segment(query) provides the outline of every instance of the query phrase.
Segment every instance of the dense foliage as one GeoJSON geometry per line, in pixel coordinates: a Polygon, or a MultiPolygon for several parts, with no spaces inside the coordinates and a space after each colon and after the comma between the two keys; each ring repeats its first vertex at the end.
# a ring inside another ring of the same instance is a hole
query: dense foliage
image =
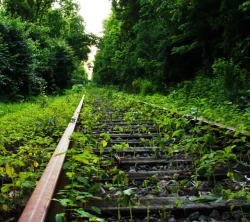
{"type": "Polygon", "coordinates": [[[139,99],[155,104],[162,106],[170,110],[174,110],[178,113],[199,116],[201,116],[211,121],[215,121],[226,125],[236,127],[237,129],[250,131],[250,106],[240,106],[231,102],[227,100],[223,87],[221,87],[221,83],[220,79],[213,79],[201,77],[197,76],[194,80],[190,81],[186,81],[182,83],[177,86],[166,96],[159,94],[150,95],[146,96],[138,95],[139,99]]]}
{"type": "Polygon", "coordinates": [[[86,79],[84,70],[81,63],[86,60],[89,50],[88,46],[93,43],[94,39],[91,35],[86,34],[82,17],[78,13],[78,5],[72,0],[60,0],[62,1],[49,0],[29,1],[5,0],[1,3],[0,10],[0,92],[1,98],[13,99],[17,99],[24,96],[36,95],[45,90],[51,93],[53,93],[70,86],[74,83],[82,83],[86,79]]]}
{"type": "Polygon", "coordinates": [[[191,79],[198,75],[205,76],[205,78],[220,78],[220,87],[224,89],[226,98],[238,104],[247,101],[249,97],[250,68],[249,64],[250,48],[250,32],[248,28],[250,7],[249,1],[243,0],[236,1],[228,0],[208,0],[204,1],[192,0],[180,0],[176,1],[168,0],[113,0],[112,14],[105,24],[105,34],[99,45],[100,49],[96,59],[95,72],[95,81],[100,84],[113,84],[126,89],[148,93],[155,91],[165,91],[169,89],[169,85],[191,79]]]}
{"type": "Polygon", "coordinates": [[[221,80],[218,78],[214,79],[197,76],[191,81],[185,81],[176,85],[170,89],[169,95],[163,95],[160,93],[156,93],[147,95],[141,94],[132,94],[118,90],[114,86],[104,87],[103,89],[117,93],[121,94],[125,97],[132,97],[136,100],[143,102],[148,103],[154,106],[161,107],[168,110],[179,114],[180,115],[189,115],[202,118],[212,122],[216,122],[224,125],[229,127],[233,127],[240,131],[245,130],[250,132],[250,106],[240,106],[231,102],[227,100],[224,90],[221,86],[221,80]]]}
{"type": "MultiPolygon", "coordinates": [[[[139,102],[134,96],[108,89],[94,88],[87,90],[84,105],[76,132],[71,137],[72,145],[67,154],[67,159],[64,165],[65,175],[68,179],[56,196],[54,200],[60,203],[61,207],[56,217],[62,221],[129,221],[169,221],[162,214],[160,220],[148,218],[155,213],[149,209],[146,219],[137,220],[138,215],[143,218],[143,212],[133,215],[132,211],[146,205],[142,198],[148,198],[147,206],[150,206],[150,200],[158,198],[171,197],[176,201],[176,207],[184,205],[186,201],[192,200],[192,204],[203,203],[213,207],[213,202],[219,202],[225,199],[232,212],[234,207],[230,201],[235,200],[249,201],[250,195],[247,183],[243,182],[240,176],[233,166],[235,164],[249,164],[249,142],[246,135],[241,134],[211,125],[202,124],[199,122],[195,123],[189,119],[175,114],[172,110],[167,111],[139,102]],[[189,166],[180,167],[182,163],[174,164],[173,160],[181,157],[182,160],[192,159],[194,170],[187,178],[180,177],[181,173],[175,173],[171,180],[169,175],[163,178],[155,170],[166,170],[181,169],[182,173],[188,170],[189,166]],[[172,162],[164,168],[152,164],[145,169],[141,164],[121,164],[123,160],[137,160],[142,159],[165,159],[172,162]],[[133,144],[135,137],[124,138],[120,135],[151,135],[152,126],[147,124],[151,121],[158,134],[157,137],[150,138],[139,137],[140,145],[133,144]],[[156,173],[150,177],[140,178],[140,182],[128,173],[145,173],[145,171],[156,173]],[[119,209],[123,207],[129,207],[131,211],[129,220],[122,219],[119,209]],[[147,156],[134,150],[141,147],[152,149],[152,156],[147,156]],[[109,208],[117,206],[117,213],[107,214],[101,211],[108,204],[109,208]],[[215,176],[220,168],[227,177],[218,181],[215,176]],[[118,156],[120,160],[118,166],[113,156],[118,156]],[[180,202],[177,201],[180,196],[185,196],[185,200],[180,202]],[[162,184],[164,180],[169,181],[164,189],[162,184]],[[116,124],[117,119],[126,124],[116,124]],[[125,150],[133,150],[129,155],[125,150]],[[199,190],[198,194],[194,194],[193,190],[199,190]],[[190,195],[194,197],[187,198],[186,195],[190,195]],[[203,179],[198,176],[205,175],[203,179]],[[124,152],[117,153],[120,149],[124,152]],[[241,184],[239,187],[234,184],[241,184]]],[[[159,212],[164,211],[170,204],[166,202],[165,207],[159,208],[159,212]]],[[[166,215],[172,215],[171,210],[166,215]]],[[[195,221],[190,219],[184,221],[195,221]]]]}
{"type": "Polygon", "coordinates": [[[7,107],[4,115],[0,117],[0,204],[0,221],[4,221],[10,215],[14,216],[16,222],[23,207],[41,175],[47,163],[66,127],[71,118],[73,112],[79,101],[81,94],[71,92],[64,96],[49,97],[38,97],[32,102],[21,103],[12,107],[8,105],[1,105],[1,111],[5,106],[13,109],[7,111],[7,107]]]}

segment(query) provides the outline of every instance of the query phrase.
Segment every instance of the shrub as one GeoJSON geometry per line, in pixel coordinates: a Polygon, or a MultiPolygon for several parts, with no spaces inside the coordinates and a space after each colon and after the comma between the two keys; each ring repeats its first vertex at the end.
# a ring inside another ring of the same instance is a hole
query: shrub
{"type": "Polygon", "coordinates": [[[72,84],[82,84],[86,82],[85,72],[83,68],[79,67],[80,62],[79,59],[72,48],[64,37],[50,37],[50,27],[45,26],[29,22],[22,21],[17,18],[12,18],[2,14],[0,10],[0,95],[0,99],[11,100],[15,100],[26,97],[35,95],[39,95],[45,85],[47,93],[56,93],[63,89],[71,87],[72,84]]]}
{"type": "Polygon", "coordinates": [[[51,38],[48,37],[49,33],[49,29],[45,27],[41,26],[35,26],[31,24],[29,28],[29,35],[35,43],[33,45],[33,51],[35,60],[33,66],[33,70],[36,75],[41,81],[41,82],[46,81],[47,87],[47,91],[50,93],[59,91],[61,89],[69,88],[71,85],[71,75],[77,66],[76,66],[74,62],[75,58],[72,49],[65,41],[61,39],[51,38]]]}
{"type": "Polygon", "coordinates": [[[4,16],[0,15],[0,95],[8,97],[15,99],[16,95],[26,95],[30,94],[31,89],[37,80],[33,75],[31,66],[33,61],[32,53],[32,49],[30,45],[30,42],[25,32],[25,26],[17,19],[9,19],[4,16]]]}
{"type": "MultiPolygon", "coordinates": [[[[75,68],[74,61],[74,54],[71,48],[67,45],[65,41],[61,40],[56,40],[54,41],[53,41],[51,58],[50,56],[49,61],[49,65],[52,67],[51,74],[50,88],[53,90],[69,88],[71,85],[71,75],[75,68]]],[[[49,80],[46,81],[49,83],[49,80]]]]}
{"type": "Polygon", "coordinates": [[[72,74],[72,81],[71,79],[72,84],[86,84],[88,80],[87,79],[87,74],[85,69],[83,65],[81,64],[76,64],[76,68],[77,67],[72,74]]]}
{"type": "Polygon", "coordinates": [[[232,60],[221,59],[217,59],[212,66],[214,74],[219,78],[222,78],[222,80],[224,84],[224,88],[226,96],[233,102],[237,103],[241,105],[246,102],[247,102],[248,92],[250,86],[249,83],[250,80],[249,75],[250,73],[245,69],[241,68],[238,64],[234,64],[232,60]]]}
{"type": "Polygon", "coordinates": [[[139,78],[139,79],[134,80],[132,83],[132,84],[134,91],[138,93],[138,92],[142,95],[150,94],[154,92],[154,86],[152,82],[146,79],[139,78]]]}

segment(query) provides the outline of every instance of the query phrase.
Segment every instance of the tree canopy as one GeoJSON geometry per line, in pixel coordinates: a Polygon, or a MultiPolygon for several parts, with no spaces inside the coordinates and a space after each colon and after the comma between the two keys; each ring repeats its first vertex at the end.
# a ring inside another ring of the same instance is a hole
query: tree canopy
{"type": "Polygon", "coordinates": [[[123,88],[136,91],[139,88],[146,88],[150,91],[165,91],[172,85],[187,80],[191,79],[198,75],[204,75],[208,77],[223,76],[223,83],[229,97],[237,98],[246,93],[249,88],[250,54],[250,31],[248,27],[250,23],[250,2],[245,0],[205,0],[203,1],[195,0],[113,0],[112,14],[105,23],[105,34],[99,45],[100,50],[96,58],[96,62],[94,72],[95,81],[99,84],[113,84],[123,88]]]}
{"type": "Polygon", "coordinates": [[[45,88],[50,93],[57,92],[70,86],[75,83],[84,81],[85,76],[84,69],[82,68],[82,62],[87,60],[87,55],[89,52],[89,46],[95,42],[95,37],[86,33],[83,19],[79,14],[79,5],[73,0],[3,0],[1,4],[0,17],[0,92],[1,98],[16,99],[22,96],[38,95],[45,88]]]}

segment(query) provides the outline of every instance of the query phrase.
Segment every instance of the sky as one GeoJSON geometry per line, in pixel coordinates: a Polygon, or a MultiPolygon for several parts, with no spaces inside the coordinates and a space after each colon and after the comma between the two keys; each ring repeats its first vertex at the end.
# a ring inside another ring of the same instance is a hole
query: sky
{"type": "MultiPolygon", "coordinates": [[[[111,11],[111,1],[109,0],[77,0],[80,4],[81,10],[80,8],[80,13],[83,18],[84,18],[86,26],[86,31],[94,34],[101,37],[102,35],[103,28],[103,24],[104,20],[108,17],[111,11]]],[[[91,47],[91,52],[89,55],[89,59],[87,63],[85,65],[86,70],[87,68],[89,80],[90,78],[91,80],[92,76],[93,68],[89,68],[93,67],[93,62],[97,51],[97,47],[91,47]],[[87,64],[92,64],[91,67],[87,64]]]]}
{"type": "Polygon", "coordinates": [[[78,3],[79,1],[81,7],[80,14],[84,17],[86,25],[86,30],[99,36],[100,36],[103,28],[103,21],[107,18],[110,13],[111,9],[111,4],[110,0],[78,0],[78,3]]]}

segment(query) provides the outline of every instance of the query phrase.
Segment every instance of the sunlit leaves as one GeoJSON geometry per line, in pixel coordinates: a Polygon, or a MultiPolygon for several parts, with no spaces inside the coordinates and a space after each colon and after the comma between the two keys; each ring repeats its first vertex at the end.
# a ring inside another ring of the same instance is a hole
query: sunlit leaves
{"type": "Polygon", "coordinates": [[[87,165],[94,163],[97,163],[99,161],[99,157],[96,157],[98,156],[92,154],[90,151],[91,150],[84,150],[81,154],[73,155],[72,158],[77,161],[78,161],[87,165]]]}
{"type": "Polygon", "coordinates": [[[6,173],[8,176],[13,177],[15,172],[14,168],[12,166],[8,165],[5,166],[6,173]]]}

